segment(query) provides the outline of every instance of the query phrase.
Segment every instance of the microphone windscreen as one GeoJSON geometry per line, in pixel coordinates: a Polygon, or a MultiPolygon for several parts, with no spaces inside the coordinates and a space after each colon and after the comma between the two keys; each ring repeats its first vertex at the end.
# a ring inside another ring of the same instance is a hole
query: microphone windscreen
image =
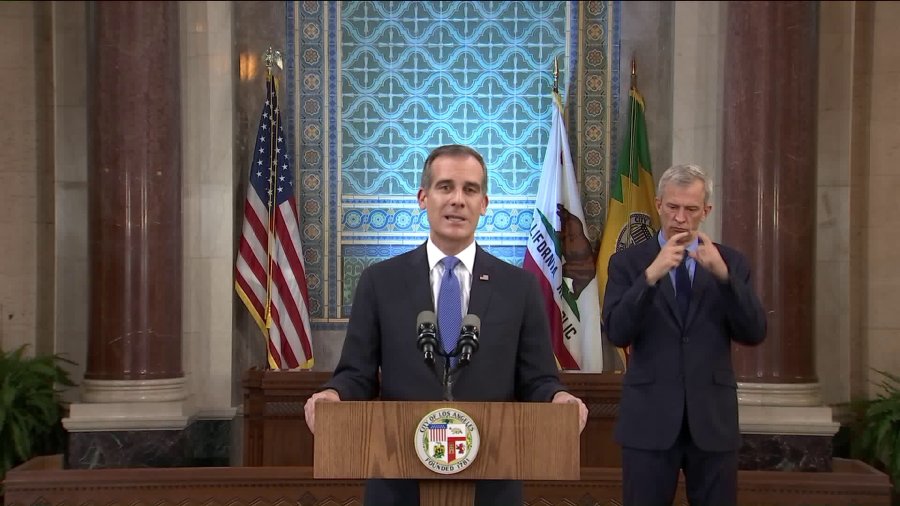
{"type": "Polygon", "coordinates": [[[417,327],[424,323],[428,323],[435,324],[436,322],[435,312],[426,310],[419,313],[417,320],[417,327]]]}
{"type": "Polygon", "coordinates": [[[471,314],[467,314],[464,318],[462,324],[464,326],[469,326],[480,327],[480,319],[477,315],[471,314]]]}

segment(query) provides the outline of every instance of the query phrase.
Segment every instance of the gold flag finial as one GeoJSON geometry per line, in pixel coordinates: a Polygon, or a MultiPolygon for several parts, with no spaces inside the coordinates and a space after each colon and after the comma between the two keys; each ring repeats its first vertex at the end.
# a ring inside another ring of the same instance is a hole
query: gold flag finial
{"type": "Polygon", "coordinates": [[[277,66],[279,70],[283,70],[283,59],[282,54],[279,50],[275,50],[270,46],[264,53],[264,59],[267,71],[271,73],[273,66],[277,66]]]}
{"type": "Polygon", "coordinates": [[[555,93],[559,93],[559,68],[558,61],[555,57],[554,60],[554,73],[553,92],[555,93]]]}
{"type": "Polygon", "coordinates": [[[632,88],[636,88],[637,84],[636,63],[635,59],[633,57],[631,64],[631,86],[632,88]]]}

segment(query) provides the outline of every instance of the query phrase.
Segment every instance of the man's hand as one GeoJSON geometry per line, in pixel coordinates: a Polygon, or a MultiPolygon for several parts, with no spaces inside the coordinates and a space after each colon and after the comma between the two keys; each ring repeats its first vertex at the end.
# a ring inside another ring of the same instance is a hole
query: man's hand
{"type": "Polygon", "coordinates": [[[579,432],[583,431],[587,422],[588,410],[585,404],[578,398],[565,391],[559,391],[554,396],[551,402],[554,403],[569,403],[578,404],[579,408],[579,432]]]}
{"type": "Polygon", "coordinates": [[[696,260],[702,267],[712,273],[720,283],[728,282],[728,268],[719,251],[707,235],[703,232],[699,232],[699,246],[695,252],[690,252],[690,256],[696,260]]]}
{"type": "Polygon", "coordinates": [[[315,405],[318,401],[341,402],[340,396],[336,390],[332,389],[328,389],[314,394],[307,400],[304,409],[306,422],[311,432],[314,434],[315,420],[315,405]]]}
{"type": "Polygon", "coordinates": [[[668,240],[650,266],[645,270],[645,274],[648,284],[654,285],[670,271],[678,266],[684,258],[687,246],[686,242],[689,237],[689,232],[682,232],[672,236],[668,240]]]}

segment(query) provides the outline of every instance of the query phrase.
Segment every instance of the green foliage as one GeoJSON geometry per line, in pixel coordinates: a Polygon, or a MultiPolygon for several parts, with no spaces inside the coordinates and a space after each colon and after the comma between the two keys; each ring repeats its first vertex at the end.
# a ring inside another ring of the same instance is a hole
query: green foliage
{"type": "Polygon", "coordinates": [[[900,377],[885,371],[875,370],[882,376],[881,389],[876,398],[859,403],[856,407],[860,420],[854,431],[853,453],[855,457],[874,464],[889,474],[896,490],[900,489],[900,377]]]}
{"type": "Polygon", "coordinates": [[[25,345],[12,352],[0,351],[0,481],[8,470],[47,449],[48,443],[61,442],[61,425],[62,409],[58,397],[57,385],[74,386],[67,372],[59,366],[60,362],[73,363],[57,354],[33,357],[25,356],[25,345]]]}

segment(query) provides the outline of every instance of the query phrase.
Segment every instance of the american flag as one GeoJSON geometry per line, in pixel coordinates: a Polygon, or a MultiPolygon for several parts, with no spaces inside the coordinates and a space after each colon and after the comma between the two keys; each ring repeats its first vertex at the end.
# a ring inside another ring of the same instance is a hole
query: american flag
{"type": "Polygon", "coordinates": [[[235,269],[235,289],[266,338],[269,367],[276,370],[284,369],[311,368],[313,363],[308,306],[308,290],[299,231],[300,227],[294,190],[294,175],[289,163],[289,157],[277,99],[277,88],[274,76],[268,75],[267,80],[267,93],[256,138],[253,161],[249,171],[249,181],[244,209],[244,220],[235,269]]]}
{"type": "Polygon", "coordinates": [[[442,423],[440,424],[429,424],[429,437],[431,441],[438,441],[442,442],[447,440],[447,423],[442,423]]]}

